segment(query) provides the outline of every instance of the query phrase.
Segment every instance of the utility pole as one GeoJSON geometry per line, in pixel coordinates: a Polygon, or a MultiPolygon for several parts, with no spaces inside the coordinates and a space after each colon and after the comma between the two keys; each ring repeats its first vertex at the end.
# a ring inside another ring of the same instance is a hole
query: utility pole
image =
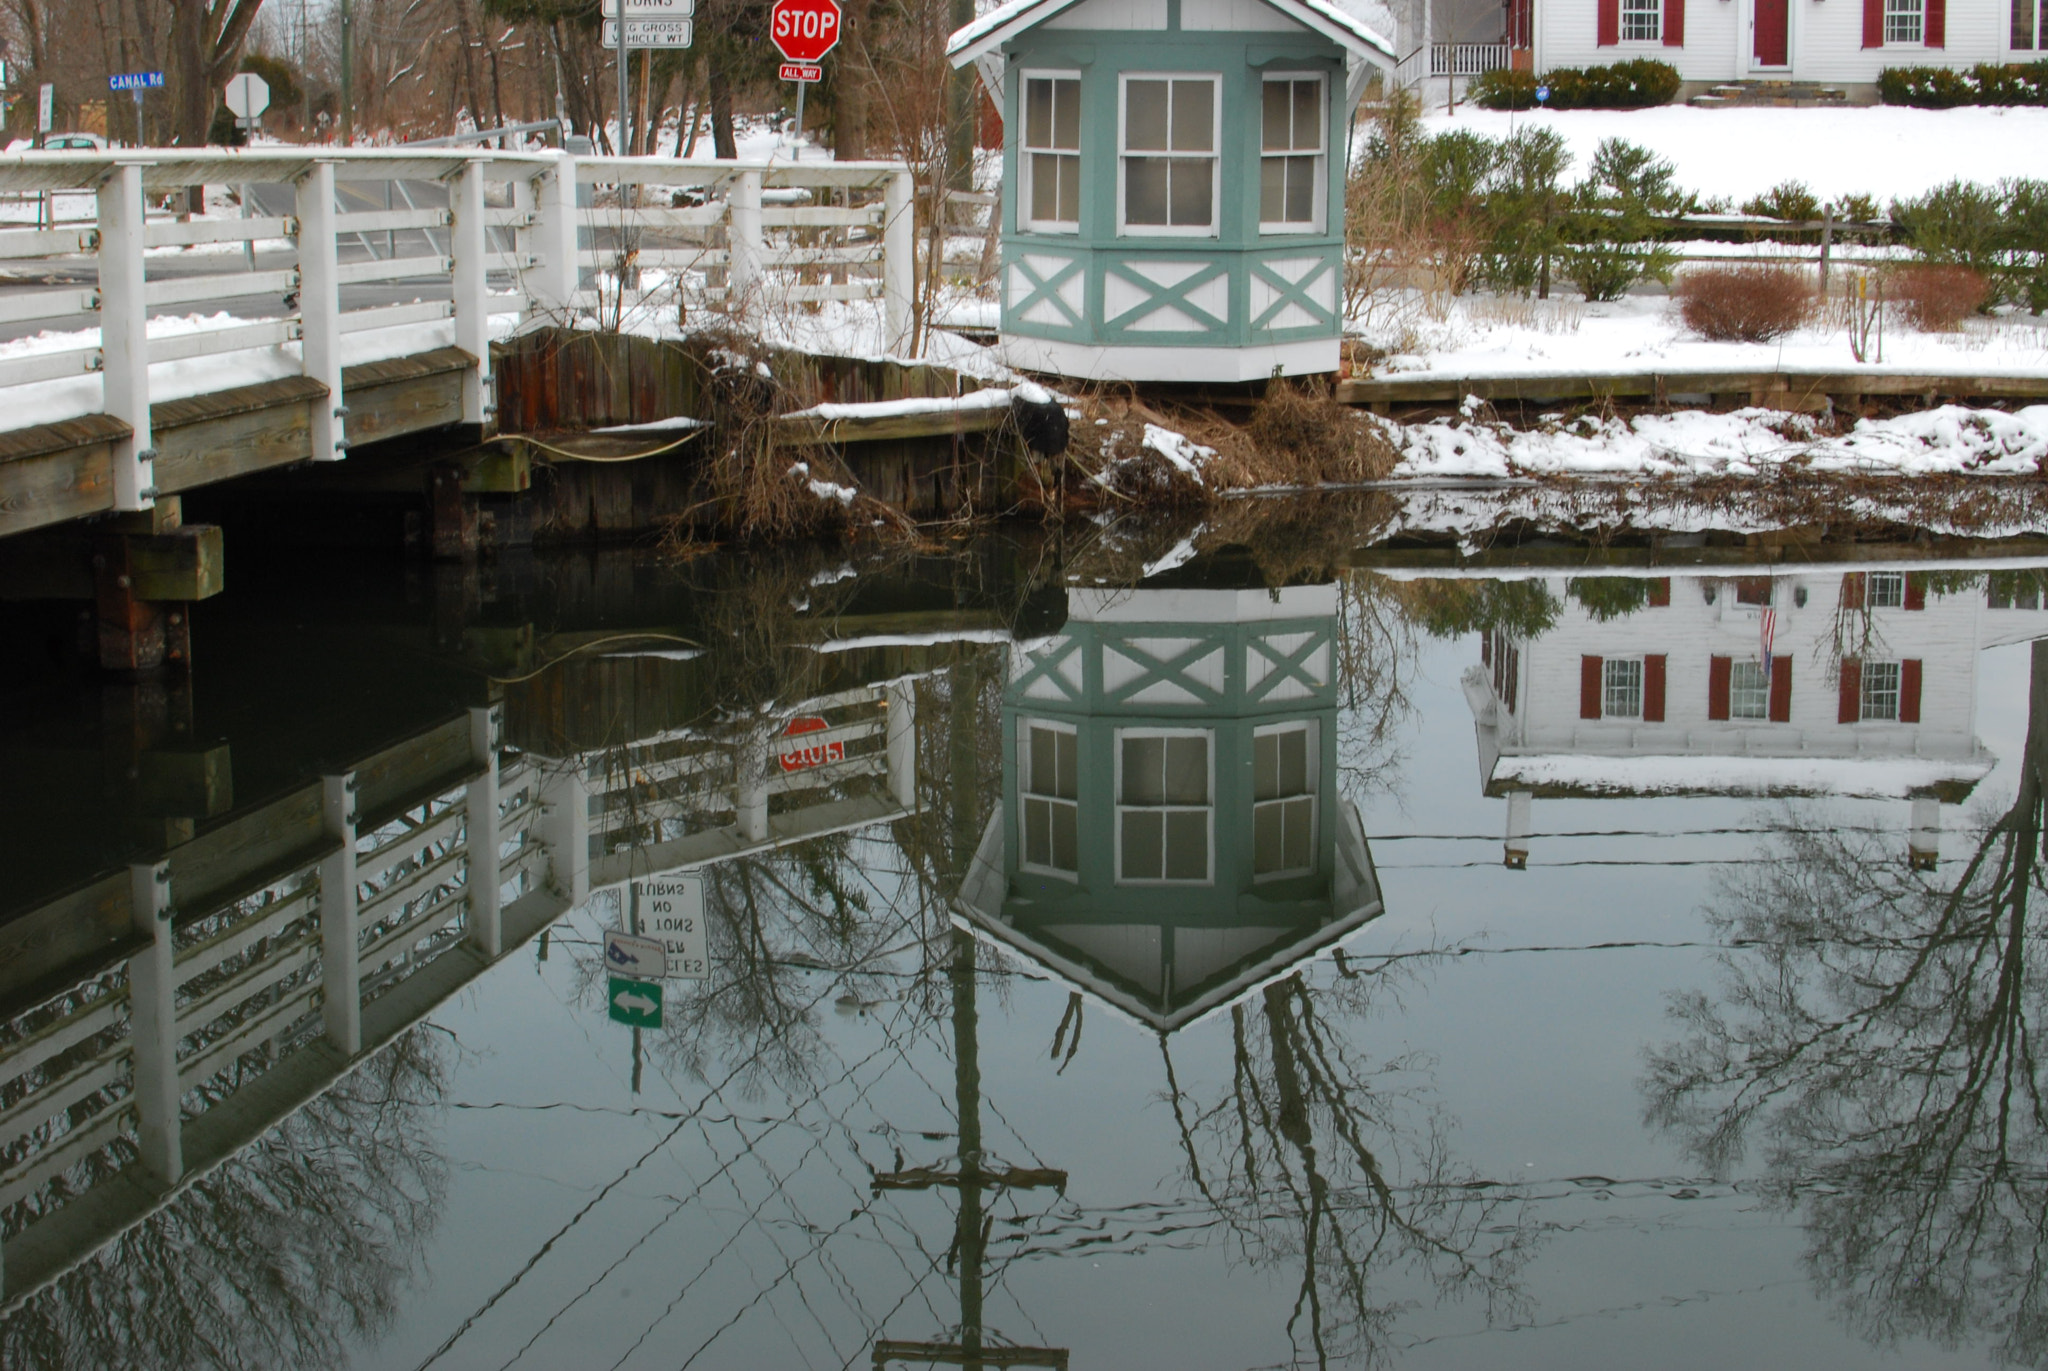
{"type": "Polygon", "coordinates": [[[350,0],[339,0],[340,32],[340,109],[341,143],[344,148],[351,146],[353,138],[353,57],[352,20],[350,0]]]}

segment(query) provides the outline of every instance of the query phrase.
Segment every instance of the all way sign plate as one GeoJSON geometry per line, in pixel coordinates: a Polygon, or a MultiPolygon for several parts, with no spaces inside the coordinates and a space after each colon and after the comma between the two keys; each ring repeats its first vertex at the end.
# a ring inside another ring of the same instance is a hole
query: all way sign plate
{"type": "Polygon", "coordinates": [[[662,985],[658,982],[646,982],[613,976],[608,979],[608,1010],[612,1021],[638,1028],[660,1028],[662,1024],[662,985]]]}
{"type": "MultiPolygon", "coordinates": [[[[632,48],[686,48],[693,45],[693,19],[630,18],[624,21],[626,44],[632,48]]],[[[602,46],[616,48],[620,46],[620,27],[622,20],[608,19],[603,22],[602,46]]]]}
{"type": "Polygon", "coordinates": [[[657,941],[616,930],[606,930],[604,957],[606,968],[612,975],[654,980],[667,976],[667,956],[664,946],[657,941]]]}

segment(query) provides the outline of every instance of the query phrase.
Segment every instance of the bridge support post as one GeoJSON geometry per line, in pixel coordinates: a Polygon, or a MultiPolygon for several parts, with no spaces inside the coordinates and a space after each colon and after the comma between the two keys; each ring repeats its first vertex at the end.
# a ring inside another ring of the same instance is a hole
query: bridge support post
{"type": "Polygon", "coordinates": [[[115,510],[136,511],[150,508],[155,496],[147,339],[144,258],[145,236],[141,165],[117,165],[97,193],[100,242],[98,256],[104,412],[130,426],[132,437],[115,445],[112,466],[115,510]]]}
{"type": "Polygon", "coordinates": [[[555,154],[552,168],[532,182],[537,215],[534,233],[534,251],[539,260],[527,279],[528,292],[536,311],[551,315],[556,323],[566,323],[573,309],[574,297],[580,278],[578,255],[578,221],[576,199],[576,159],[568,153],[555,154]]]}
{"type": "Polygon", "coordinates": [[[488,426],[495,409],[490,400],[490,366],[487,276],[487,238],[485,217],[483,162],[470,159],[448,182],[453,221],[451,234],[455,345],[475,358],[474,367],[463,375],[463,424],[488,426]]]}
{"type": "Polygon", "coordinates": [[[567,769],[554,772],[541,781],[538,792],[541,811],[536,827],[542,844],[548,851],[553,888],[572,905],[581,905],[589,898],[589,796],[578,765],[571,762],[567,769]]]}
{"type": "Polygon", "coordinates": [[[1515,790],[1507,795],[1506,830],[1504,840],[1504,866],[1513,870],[1526,870],[1530,846],[1532,792],[1515,790]]]}
{"type": "Polygon", "coordinates": [[[356,866],[357,780],[353,772],[323,777],[323,825],[328,836],[339,841],[339,849],[320,863],[320,912],[325,1031],[331,1046],[350,1058],[361,1050],[360,956],[356,866]]]}
{"type": "Polygon", "coordinates": [[[884,290],[885,348],[892,352],[908,352],[914,341],[915,239],[914,186],[912,175],[906,171],[891,176],[884,192],[884,290]]]}
{"type": "Polygon", "coordinates": [[[472,757],[484,770],[468,787],[465,796],[465,844],[467,855],[468,941],[486,957],[495,960],[502,951],[499,800],[499,706],[472,708],[470,714],[472,757]]]}
{"type": "Polygon", "coordinates": [[[915,750],[914,685],[907,680],[889,683],[887,691],[886,753],[890,792],[895,804],[905,809],[913,808],[915,801],[915,750]]]}
{"type": "Polygon", "coordinates": [[[128,962],[133,1064],[133,1090],[138,1122],[138,1143],[141,1162],[164,1185],[176,1182],[183,1174],[179,1081],[176,1050],[179,1037],[175,1006],[176,983],[169,867],[166,863],[131,865],[131,899],[134,930],[151,941],[128,962]]]}
{"type": "Polygon", "coordinates": [[[728,192],[728,242],[729,252],[727,308],[731,310],[744,308],[744,297],[750,292],[761,271],[760,258],[764,245],[762,217],[762,174],[755,169],[741,173],[728,192]]]}
{"type": "Polygon", "coordinates": [[[302,332],[302,374],[328,387],[329,401],[313,406],[310,445],[313,460],[340,460],[348,454],[345,427],[346,410],[342,381],[336,199],[333,163],[318,162],[301,178],[296,187],[296,209],[299,222],[299,303],[302,332]]]}

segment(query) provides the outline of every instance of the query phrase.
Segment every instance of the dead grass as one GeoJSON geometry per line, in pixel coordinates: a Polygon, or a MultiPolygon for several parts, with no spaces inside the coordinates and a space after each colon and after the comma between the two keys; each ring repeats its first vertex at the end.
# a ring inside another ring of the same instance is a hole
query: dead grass
{"type": "Polygon", "coordinates": [[[1769,342],[1792,332],[1812,317],[1816,300],[1810,274],[1799,267],[1761,262],[1693,269],[1680,277],[1673,293],[1685,326],[1713,341],[1769,342]]]}
{"type": "Polygon", "coordinates": [[[1888,273],[1885,294],[1909,323],[1925,332],[1960,332],[1963,321],[1985,305],[1991,287],[1982,275],[1962,265],[1914,265],[1895,268],[1888,273]]]}

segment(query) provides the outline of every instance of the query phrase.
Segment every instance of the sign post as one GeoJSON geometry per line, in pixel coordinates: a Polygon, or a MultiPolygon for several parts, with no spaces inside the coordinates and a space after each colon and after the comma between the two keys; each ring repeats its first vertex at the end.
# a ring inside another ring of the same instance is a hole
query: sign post
{"type": "Polygon", "coordinates": [[[619,155],[627,155],[631,145],[629,130],[629,55],[634,48],[687,48],[693,45],[695,0],[602,0],[602,45],[618,49],[619,155]]]}
{"type": "Polygon", "coordinates": [[[136,146],[143,146],[147,140],[144,131],[144,90],[163,88],[165,76],[160,71],[110,75],[108,79],[109,89],[114,92],[127,91],[133,99],[136,125],[136,146]]]}
{"type": "Polygon", "coordinates": [[[794,137],[796,144],[795,156],[799,156],[807,85],[822,78],[822,69],[817,63],[839,43],[843,16],[838,0],[775,0],[771,18],[771,38],[785,60],[778,71],[781,78],[798,82],[794,137]]]}

